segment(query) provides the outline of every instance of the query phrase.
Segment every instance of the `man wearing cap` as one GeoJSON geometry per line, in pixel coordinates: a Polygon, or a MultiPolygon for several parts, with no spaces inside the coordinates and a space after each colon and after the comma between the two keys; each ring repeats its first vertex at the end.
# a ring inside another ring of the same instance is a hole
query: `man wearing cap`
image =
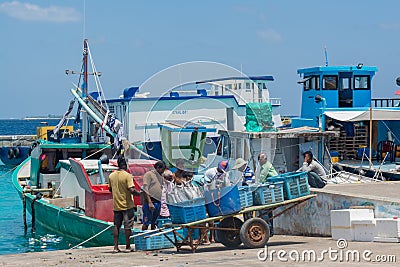
{"type": "Polygon", "coordinates": [[[242,173],[242,185],[245,186],[249,185],[250,184],[255,183],[255,175],[253,171],[248,165],[248,164],[244,159],[240,158],[238,158],[235,163],[235,164],[232,168],[232,170],[236,170],[236,169],[242,173]]]}
{"type": "Polygon", "coordinates": [[[230,184],[228,169],[228,161],[226,160],[222,160],[224,161],[219,162],[217,167],[214,167],[209,169],[204,173],[206,181],[205,185],[204,186],[204,190],[211,190],[216,188],[229,186],[230,184]]]}
{"type": "Polygon", "coordinates": [[[272,177],[278,175],[277,171],[275,169],[272,164],[268,161],[267,156],[265,153],[260,153],[258,156],[258,160],[261,167],[260,175],[259,176],[257,180],[258,183],[262,183],[266,182],[267,178],[272,177]]]}

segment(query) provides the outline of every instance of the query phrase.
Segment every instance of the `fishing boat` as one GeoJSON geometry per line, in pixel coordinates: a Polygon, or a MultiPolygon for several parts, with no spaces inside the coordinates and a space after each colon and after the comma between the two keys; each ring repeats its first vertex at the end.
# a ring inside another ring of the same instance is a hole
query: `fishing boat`
{"type": "Polygon", "coordinates": [[[396,158],[400,157],[400,141],[399,137],[400,131],[400,115],[399,98],[372,98],[372,80],[378,70],[375,66],[366,66],[359,64],[357,65],[335,66],[322,66],[299,69],[298,73],[301,79],[298,83],[302,84],[302,92],[301,113],[299,117],[291,118],[291,127],[307,126],[319,128],[321,131],[334,130],[338,132],[339,136],[326,141],[326,155],[319,159],[323,162],[328,162],[333,159],[339,169],[353,173],[362,174],[368,177],[386,180],[400,180],[399,168],[396,164],[396,158]]]}
{"type": "MultiPolygon", "coordinates": [[[[107,183],[109,174],[117,168],[115,158],[129,148],[138,153],[138,158],[128,160],[129,172],[133,175],[135,187],[140,190],[143,174],[153,168],[155,158],[145,153],[123,138],[123,124],[104,106],[105,102],[95,100],[87,93],[88,75],[88,57],[90,53],[87,40],[85,40],[83,52],[82,81],[82,85],[78,85],[70,91],[80,105],[82,113],[81,126],[82,130],[74,130],[63,125],[73,109],[74,101],[70,102],[68,109],[56,127],[46,128],[41,129],[41,135],[45,137],[37,140],[32,147],[30,156],[19,165],[13,173],[12,178],[13,184],[22,200],[24,208],[25,231],[27,230],[26,217],[26,210],[32,215],[32,231],[34,232],[37,225],[52,233],[64,236],[76,243],[72,245],[100,246],[113,244],[113,205],[112,196],[107,183]],[[94,139],[94,124],[100,126],[94,139]]],[[[181,120],[170,120],[159,124],[160,135],[165,137],[162,158],[170,167],[174,167],[177,153],[182,158],[186,159],[184,167],[195,171],[203,161],[203,152],[208,133],[215,133],[216,129],[181,120]],[[178,143],[166,142],[177,139],[178,143]],[[178,139],[173,138],[178,133],[178,139]]],[[[136,204],[140,204],[140,198],[134,198],[136,204]]],[[[121,234],[120,244],[124,244],[124,238],[121,234]]],[[[91,72],[97,77],[97,71],[91,72]]]]}

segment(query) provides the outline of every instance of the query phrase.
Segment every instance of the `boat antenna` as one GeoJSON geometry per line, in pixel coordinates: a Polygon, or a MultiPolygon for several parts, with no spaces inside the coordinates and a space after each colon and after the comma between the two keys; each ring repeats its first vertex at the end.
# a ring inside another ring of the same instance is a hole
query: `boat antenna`
{"type": "Polygon", "coordinates": [[[85,40],[86,35],[85,37],[86,34],[85,32],[86,24],[86,1],[84,0],[83,3],[83,37],[85,40]]]}
{"type": "Polygon", "coordinates": [[[325,60],[325,66],[328,66],[328,58],[327,47],[325,44],[324,48],[325,60]]]}

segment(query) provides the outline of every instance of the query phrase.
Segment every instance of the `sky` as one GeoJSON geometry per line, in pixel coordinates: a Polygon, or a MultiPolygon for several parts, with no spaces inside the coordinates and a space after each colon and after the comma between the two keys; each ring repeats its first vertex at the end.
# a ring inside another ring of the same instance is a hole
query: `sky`
{"type": "MultiPolygon", "coordinates": [[[[44,0],[40,1],[0,1],[0,118],[17,118],[53,114],[63,114],[68,108],[69,100],[73,99],[70,90],[79,77],[65,75],[65,69],[80,70],[81,65],[83,39],[87,37],[97,70],[103,73],[101,80],[106,98],[117,98],[125,88],[140,85],[156,73],[177,64],[196,61],[208,61],[226,65],[242,71],[248,76],[271,75],[276,79],[269,84],[270,96],[281,98],[283,115],[298,115],[300,111],[301,87],[297,82],[299,78],[296,70],[300,68],[325,65],[324,47],[327,47],[329,65],[356,65],[360,63],[370,66],[376,66],[379,70],[373,81],[373,97],[395,97],[396,86],[395,80],[400,74],[400,0],[373,0],[335,1],[305,0],[301,1],[283,0],[278,1],[258,0],[240,1],[230,0],[208,1],[132,1],[127,0],[111,1],[44,0]]],[[[157,96],[161,91],[161,87],[150,90],[152,96],[157,96]]]]}

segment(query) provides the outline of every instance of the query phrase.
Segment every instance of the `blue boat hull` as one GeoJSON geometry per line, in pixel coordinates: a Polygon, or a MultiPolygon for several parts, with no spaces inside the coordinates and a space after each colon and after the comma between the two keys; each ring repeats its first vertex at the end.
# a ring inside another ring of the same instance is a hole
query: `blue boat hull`
{"type": "Polygon", "coordinates": [[[15,147],[7,146],[4,146],[0,147],[0,158],[1,162],[5,165],[13,165],[15,166],[21,164],[29,155],[30,150],[30,146],[19,146],[15,147]],[[10,149],[15,149],[13,148],[18,148],[18,153],[9,153],[10,149]]]}

